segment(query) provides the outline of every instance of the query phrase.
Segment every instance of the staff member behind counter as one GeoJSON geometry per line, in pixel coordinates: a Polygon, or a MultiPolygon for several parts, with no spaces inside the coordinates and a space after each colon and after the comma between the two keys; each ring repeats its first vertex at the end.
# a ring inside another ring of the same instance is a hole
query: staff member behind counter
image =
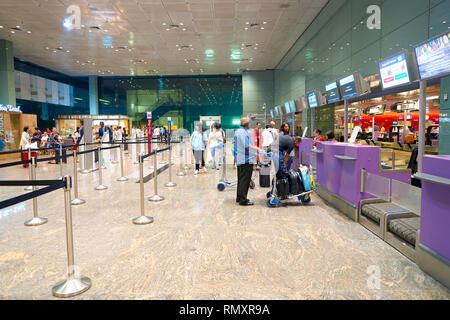
{"type": "Polygon", "coordinates": [[[251,206],[254,204],[247,197],[253,171],[253,167],[256,162],[256,152],[264,152],[263,150],[253,145],[252,140],[249,135],[250,121],[248,118],[241,118],[241,127],[235,132],[234,143],[234,147],[236,154],[237,176],[238,176],[237,195],[236,202],[243,206],[251,206]]]}

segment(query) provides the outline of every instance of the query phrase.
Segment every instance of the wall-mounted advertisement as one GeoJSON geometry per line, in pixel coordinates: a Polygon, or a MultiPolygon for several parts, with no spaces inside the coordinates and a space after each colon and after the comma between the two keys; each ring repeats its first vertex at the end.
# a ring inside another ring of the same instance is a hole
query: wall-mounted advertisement
{"type": "Polygon", "coordinates": [[[388,59],[384,60],[379,63],[380,76],[382,83],[383,90],[401,85],[410,83],[411,79],[408,67],[408,62],[406,52],[403,52],[388,59]]]}
{"type": "Polygon", "coordinates": [[[273,120],[274,117],[274,112],[272,108],[270,111],[270,115],[273,120]]]}
{"type": "Polygon", "coordinates": [[[284,107],[285,109],[285,114],[287,114],[291,113],[290,106],[289,102],[286,102],[284,107]]]}
{"type": "Polygon", "coordinates": [[[446,32],[446,33],[431,39],[415,47],[415,52],[419,73],[420,79],[424,80],[426,79],[442,77],[446,76],[450,74],[450,32],[446,32]]]}

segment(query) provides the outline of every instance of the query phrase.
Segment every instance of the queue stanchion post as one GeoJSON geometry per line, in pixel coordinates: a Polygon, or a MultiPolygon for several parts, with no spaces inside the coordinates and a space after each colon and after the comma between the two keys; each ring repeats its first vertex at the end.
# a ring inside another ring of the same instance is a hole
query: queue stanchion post
{"type": "Polygon", "coordinates": [[[81,276],[78,266],[74,262],[73,233],[72,222],[71,199],[70,189],[71,189],[71,180],[69,176],[65,176],[64,179],[66,184],[64,188],[65,206],[66,237],[67,255],[68,264],[67,273],[67,279],[66,279],[55,284],[52,288],[52,292],[53,296],[61,298],[69,298],[80,294],[88,290],[91,286],[91,281],[89,278],[81,276]]]}
{"type": "MultiPolygon", "coordinates": [[[[114,155],[114,160],[110,162],[113,164],[118,164],[119,162],[117,159],[117,148],[116,148],[112,150],[112,152],[114,155]]],[[[115,145],[114,143],[113,141],[113,145],[115,145]]]]}
{"type": "MultiPolygon", "coordinates": [[[[165,152],[162,152],[161,155],[161,159],[160,164],[162,165],[166,165],[167,163],[167,161],[165,161],[165,152]]],[[[159,144],[158,146],[158,150],[163,149],[162,147],[161,149],[162,144],[159,144]]]]}
{"type": "Polygon", "coordinates": [[[60,175],[58,179],[62,179],[63,177],[63,172],[62,155],[63,153],[62,148],[62,144],[59,144],[59,159],[60,175]]]}
{"type": "MultiPolygon", "coordinates": [[[[48,222],[48,219],[46,218],[39,217],[38,214],[37,197],[32,198],[33,206],[33,218],[24,222],[25,227],[26,226],[37,226],[42,225],[48,222]]],[[[30,165],[32,168],[32,181],[36,180],[36,169],[35,171],[36,165],[36,158],[32,156],[30,165]]],[[[32,186],[32,190],[34,191],[36,190],[36,186],[32,186]]]]}
{"type": "Polygon", "coordinates": [[[190,166],[188,164],[188,145],[186,141],[184,142],[185,146],[185,161],[184,170],[190,170],[190,166]]]}
{"type": "MultiPolygon", "coordinates": [[[[99,191],[108,189],[108,187],[104,185],[103,184],[102,177],[102,173],[103,169],[101,165],[100,167],[100,162],[99,164],[99,185],[95,187],[95,190],[99,190],[99,191]]],[[[101,143],[100,146],[98,148],[98,152],[99,162],[102,160],[102,154],[101,143]]]]}
{"type": "Polygon", "coordinates": [[[71,202],[72,205],[80,205],[85,203],[86,201],[82,199],[79,198],[78,189],[78,178],[77,159],[77,152],[75,149],[73,153],[74,165],[74,175],[73,180],[74,194],[74,198],[71,202]]]}
{"type": "MultiPolygon", "coordinates": [[[[103,169],[107,169],[106,164],[103,160],[103,152],[99,153],[99,168],[103,169]],[[100,165],[101,163],[101,167],[100,165]]],[[[100,142],[100,148],[102,148],[103,144],[103,138],[100,142]]]]}
{"type": "Polygon", "coordinates": [[[186,174],[183,163],[183,148],[181,142],[179,146],[180,161],[180,165],[179,172],[178,171],[177,176],[186,176],[186,174]]]}
{"type": "MultiPolygon", "coordinates": [[[[29,165],[29,180],[32,180],[32,170],[33,170],[30,162],[29,165]]],[[[24,188],[25,191],[29,191],[33,190],[33,187],[32,186],[28,186],[24,188]]],[[[28,160],[31,160],[31,150],[32,149],[28,148],[28,160]]]]}
{"type": "Polygon", "coordinates": [[[117,181],[122,182],[128,181],[128,179],[124,174],[124,163],[123,159],[124,155],[124,146],[123,143],[120,147],[120,163],[121,173],[121,177],[117,179],[117,181]]]}
{"type": "Polygon", "coordinates": [[[158,169],[157,156],[157,152],[155,149],[154,162],[153,176],[154,182],[154,195],[148,199],[148,200],[152,202],[157,202],[165,200],[163,199],[165,198],[159,195],[158,194],[158,169]]]}
{"type": "MultiPolygon", "coordinates": [[[[144,143],[143,146],[143,150],[146,150],[146,143],[144,143]]],[[[143,158],[145,159],[142,161],[146,162],[144,161],[149,161],[149,158],[143,158]]],[[[143,140],[145,138],[145,134],[142,138],[143,140]]]]}
{"type": "Polygon", "coordinates": [[[143,170],[143,158],[142,154],[140,155],[139,156],[139,174],[140,180],[139,178],[140,184],[140,203],[141,215],[138,217],[133,219],[132,221],[134,224],[141,225],[149,224],[155,221],[152,217],[145,216],[144,194],[143,170]]]}
{"type": "Polygon", "coordinates": [[[170,160],[172,157],[172,147],[169,143],[169,169],[168,167],[169,173],[169,182],[166,183],[165,186],[170,188],[171,187],[175,187],[178,185],[172,181],[172,166],[173,164],[171,160],[170,160]]]}
{"type": "Polygon", "coordinates": [[[141,153],[141,150],[140,145],[141,145],[138,141],[138,139],[136,139],[136,157],[134,163],[135,164],[139,164],[139,157],[141,153]]]}
{"type": "MultiPolygon", "coordinates": [[[[83,174],[87,174],[91,172],[91,171],[86,168],[86,157],[88,153],[84,153],[83,155],[84,159],[84,167],[82,171],[80,172],[83,174]]],[[[88,143],[84,142],[84,151],[87,151],[87,144],[88,143]]]]}

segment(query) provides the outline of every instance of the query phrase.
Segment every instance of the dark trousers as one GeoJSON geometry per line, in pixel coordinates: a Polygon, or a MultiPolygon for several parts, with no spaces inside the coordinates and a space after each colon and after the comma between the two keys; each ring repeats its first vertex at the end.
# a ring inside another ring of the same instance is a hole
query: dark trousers
{"type": "MultiPolygon", "coordinates": [[[[204,155],[204,151],[198,151],[193,150],[195,165],[195,170],[199,170],[200,168],[200,160],[196,158],[196,152],[200,153],[201,152],[201,166],[204,167],[205,167],[204,155]]],[[[197,154],[198,158],[199,156],[199,154],[197,154]]]]}
{"type": "Polygon", "coordinates": [[[248,196],[248,190],[250,186],[251,179],[253,172],[253,164],[243,164],[237,167],[238,182],[237,189],[237,202],[242,203],[246,203],[244,202],[248,201],[247,194],[248,196]]]}

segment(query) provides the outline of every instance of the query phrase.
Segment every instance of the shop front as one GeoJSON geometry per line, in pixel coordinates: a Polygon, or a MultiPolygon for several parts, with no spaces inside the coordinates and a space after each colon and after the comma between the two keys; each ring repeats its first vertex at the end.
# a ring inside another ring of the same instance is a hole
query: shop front
{"type": "MultiPolygon", "coordinates": [[[[0,137],[1,141],[0,146],[4,149],[0,151],[17,150],[19,149],[19,147],[21,136],[24,127],[27,126],[31,128],[33,132],[37,125],[37,115],[33,114],[26,114],[22,113],[20,105],[16,107],[8,105],[6,106],[0,104],[0,137]]],[[[16,154],[7,154],[3,155],[0,155],[0,159],[6,159],[19,156],[16,154]]]]}

